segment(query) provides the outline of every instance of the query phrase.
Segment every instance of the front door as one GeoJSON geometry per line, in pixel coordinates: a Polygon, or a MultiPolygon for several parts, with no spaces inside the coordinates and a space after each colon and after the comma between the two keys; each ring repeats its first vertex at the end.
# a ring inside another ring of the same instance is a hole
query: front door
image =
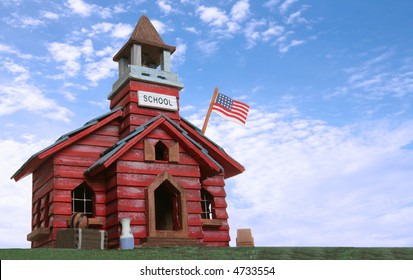
{"type": "Polygon", "coordinates": [[[148,188],[147,196],[148,210],[148,237],[160,237],[181,238],[188,237],[188,220],[187,209],[186,192],[169,173],[166,171],[156,177],[152,184],[148,188]]]}
{"type": "Polygon", "coordinates": [[[177,231],[181,230],[180,222],[181,218],[180,209],[180,199],[179,194],[175,193],[171,187],[167,182],[163,182],[155,191],[155,206],[156,230],[172,230],[177,231]]]}

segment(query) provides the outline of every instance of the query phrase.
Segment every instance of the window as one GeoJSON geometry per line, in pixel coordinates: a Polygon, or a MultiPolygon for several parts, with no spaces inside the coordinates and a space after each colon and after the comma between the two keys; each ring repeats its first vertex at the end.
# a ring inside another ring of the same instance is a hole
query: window
{"type": "Polygon", "coordinates": [[[144,157],[145,161],[162,161],[174,163],[179,163],[179,153],[180,151],[178,142],[174,142],[170,141],[166,144],[160,140],[154,143],[154,139],[145,139],[144,144],[144,157]]]}
{"type": "Polygon", "coordinates": [[[168,160],[168,155],[169,151],[168,148],[162,141],[158,141],[155,146],[155,160],[169,161],[168,160]]]}
{"type": "Polygon", "coordinates": [[[86,214],[89,217],[93,217],[93,192],[90,188],[90,187],[85,184],[83,184],[75,188],[72,192],[72,213],[79,212],[86,214]]]}
{"type": "Polygon", "coordinates": [[[40,222],[41,213],[41,209],[40,198],[35,204],[33,208],[34,210],[34,219],[33,217],[34,223],[34,228],[36,228],[40,227],[41,221],[40,222]]]}
{"type": "Polygon", "coordinates": [[[44,221],[43,226],[45,227],[49,227],[50,216],[49,215],[49,207],[50,207],[49,203],[50,197],[50,193],[47,193],[45,198],[44,213],[44,221]]]}
{"type": "Polygon", "coordinates": [[[206,189],[201,189],[201,205],[202,209],[201,218],[204,219],[214,219],[215,217],[214,210],[214,206],[213,199],[212,195],[205,190],[206,189]]]}

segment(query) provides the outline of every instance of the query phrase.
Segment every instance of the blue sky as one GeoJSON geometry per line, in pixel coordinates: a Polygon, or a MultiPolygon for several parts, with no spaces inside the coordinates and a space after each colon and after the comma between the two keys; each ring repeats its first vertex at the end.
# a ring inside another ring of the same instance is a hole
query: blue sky
{"type": "Polygon", "coordinates": [[[246,167],[246,173],[228,180],[226,188],[233,245],[237,228],[251,227],[257,246],[413,246],[413,121],[412,117],[413,85],[413,7],[412,1],[305,1],[301,0],[233,1],[164,0],[98,1],[81,0],[47,1],[0,0],[0,177],[0,247],[29,247],[26,236],[30,231],[31,179],[26,178],[17,183],[8,179],[31,155],[53,142],[61,135],[108,111],[107,96],[117,78],[117,66],[111,58],[127,40],[141,15],[149,17],[166,43],[178,47],[172,58],[173,69],[185,85],[180,98],[181,114],[200,128],[215,86],[224,94],[251,105],[251,111],[245,127],[224,120],[214,113],[206,134],[246,167]]]}

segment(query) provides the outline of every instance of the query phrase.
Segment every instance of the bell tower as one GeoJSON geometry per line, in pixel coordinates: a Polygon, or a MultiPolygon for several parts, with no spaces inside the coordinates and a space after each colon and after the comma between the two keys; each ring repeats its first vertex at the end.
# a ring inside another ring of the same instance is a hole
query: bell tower
{"type": "Polygon", "coordinates": [[[165,114],[173,120],[179,123],[180,119],[179,114],[179,91],[185,86],[179,80],[178,75],[171,70],[171,55],[175,52],[176,47],[165,44],[157,31],[150,21],[147,16],[142,16],[139,20],[129,39],[113,58],[114,61],[118,63],[119,76],[117,81],[113,84],[111,93],[108,96],[111,110],[121,106],[125,108],[124,116],[125,118],[121,128],[121,135],[127,135],[134,129],[148,120],[160,114],[165,114]]]}

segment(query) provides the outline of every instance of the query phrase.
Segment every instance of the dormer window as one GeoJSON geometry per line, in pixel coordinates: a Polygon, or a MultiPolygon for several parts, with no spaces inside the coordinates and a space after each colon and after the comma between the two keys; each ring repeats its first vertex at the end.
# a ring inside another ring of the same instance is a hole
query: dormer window
{"type": "Polygon", "coordinates": [[[169,154],[168,148],[162,141],[158,141],[155,146],[155,160],[166,161],[168,161],[168,152],[169,154]]]}
{"type": "Polygon", "coordinates": [[[179,142],[164,141],[160,141],[162,140],[157,141],[153,139],[146,139],[144,142],[144,155],[145,161],[160,161],[176,163],[179,162],[179,142]]]}

